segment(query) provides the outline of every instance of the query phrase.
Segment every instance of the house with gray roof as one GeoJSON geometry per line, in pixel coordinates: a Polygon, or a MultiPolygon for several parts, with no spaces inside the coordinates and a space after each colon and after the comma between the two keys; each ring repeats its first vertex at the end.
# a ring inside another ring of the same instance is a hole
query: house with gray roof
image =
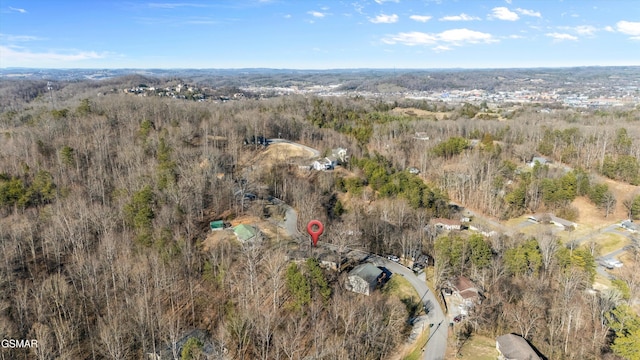
{"type": "Polygon", "coordinates": [[[382,276],[383,271],[371,263],[365,263],[357,266],[349,272],[345,285],[348,290],[365,295],[370,295],[376,288],[382,276]]]}
{"type": "Polygon", "coordinates": [[[558,217],[550,213],[541,213],[539,214],[535,214],[528,217],[528,219],[537,223],[549,223],[564,229],[566,230],[575,229],[577,228],[578,224],[574,222],[564,219],[558,217]]]}
{"type": "Polygon", "coordinates": [[[496,340],[496,347],[499,353],[498,360],[540,360],[541,358],[525,339],[519,335],[511,334],[500,335],[496,340]]]}
{"type": "Polygon", "coordinates": [[[626,220],[621,222],[620,226],[632,233],[640,232],[640,225],[636,223],[635,223],[631,220],[626,220]]]}

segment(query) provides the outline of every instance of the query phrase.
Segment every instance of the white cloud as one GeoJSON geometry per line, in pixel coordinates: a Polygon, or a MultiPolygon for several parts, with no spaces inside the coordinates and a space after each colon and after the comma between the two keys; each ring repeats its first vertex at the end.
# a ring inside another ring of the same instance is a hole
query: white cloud
{"type": "Polygon", "coordinates": [[[107,53],[98,53],[94,51],[75,51],[67,53],[45,52],[33,52],[19,48],[3,46],[0,46],[0,62],[12,66],[30,65],[45,66],[50,66],[53,64],[64,65],[60,63],[66,63],[79,61],[101,59],[107,57],[107,53]]]}
{"type": "Polygon", "coordinates": [[[287,19],[293,18],[292,17],[292,15],[290,14],[285,14],[283,17],[287,19]]]}
{"type": "Polygon", "coordinates": [[[326,14],[318,11],[308,11],[310,12],[306,12],[314,17],[318,18],[322,18],[326,16],[326,14]]]}
{"type": "Polygon", "coordinates": [[[423,15],[411,15],[410,18],[411,19],[418,22],[426,22],[433,18],[431,17],[433,16],[423,15]]]}
{"type": "Polygon", "coordinates": [[[540,18],[542,17],[541,13],[537,11],[519,8],[518,7],[515,11],[520,14],[526,16],[536,17],[540,18]]]}
{"type": "Polygon", "coordinates": [[[433,50],[438,53],[452,50],[453,49],[449,46],[443,45],[439,45],[435,47],[434,46],[433,50]]]}
{"type": "Polygon", "coordinates": [[[480,20],[480,18],[468,15],[464,13],[459,14],[461,15],[447,16],[445,16],[439,19],[441,21],[469,21],[480,20]]]}
{"type": "Polygon", "coordinates": [[[456,45],[464,43],[488,43],[496,41],[491,34],[475,31],[464,28],[458,29],[447,30],[439,34],[439,38],[444,41],[456,45]]]}
{"type": "Polygon", "coordinates": [[[392,23],[396,23],[398,20],[398,15],[394,14],[390,15],[381,14],[372,19],[370,19],[370,22],[375,23],[388,23],[386,24],[392,23]]]}
{"type": "Polygon", "coordinates": [[[435,44],[438,40],[437,35],[414,31],[415,32],[404,32],[394,35],[386,37],[383,41],[388,44],[402,44],[410,46],[421,45],[428,45],[435,44]]]}
{"type": "Polygon", "coordinates": [[[385,3],[386,2],[390,2],[399,3],[399,0],[374,0],[376,3],[381,4],[385,3]]]}
{"type": "Polygon", "coordinates": [[[544,34],[549,37],[550,37],[555,40],[554,41],[558,42],[568,40],[575,41],[579,39],[575,36],[565,33],[559,33],[553,32],[555,33],[550,33],[544,34]]]}
{"type": "Polygon", "coordinates": [[[519,18],[518,14],[509,10],[508,8],[504,7],[497,7],[492,9],[492,12],[489,17],[501,20],[510,21],[515,21],[519,19],[519,18]]]}
{"type": "Polygon", "coordinates": [[[454,29],[448,30],[438,33],[410,32],[404,32],[388,36],[382,40],[388,44],[401,44],[409,46],[424,45],[436,45],[434,49],[443,50],[448,50],[453,46],[462,46],[466,44],[493,43],[498,41],[490,34],[462,28],[463,29],[454,29]]]}
{"type": "Polygon", "coordinates": [[[9,7],[9,10],[12,11],[21,13],[23,14],[28,12],[24,9],[23,8],[19,8],[9,7]]]}
{"type": "Polygon", "coordinates": [[[596,27],[589,25],[582,25],[574,27],[574,31],[580,35],[585,35],[590,36],[595,34],[598,30],[596,27]]]}
{"type": "Polygon", "coordinates": [[[35,41],[44,40],[43,38],[35,37],[37,36],[24,35],[20,35],[4,34],[0,33],[0,40],[6,41],[11,43],[16,42],[22,42],[35,41]]]}
{"type": "Polygon", "coordinates": [[[506,0],[504,1],[508,4],[512,4],[512,0],[506,0]]]}
{"type": "Polygon", "coordinates": [[[620,21],[616,23],[616,27],[617,31],[627,35],[630,35],[632,40],[640,40],[640,22],[639,22],[620,21]]]}
{"type": "Polygon", "coordinates": [[[605,31],[610,32],[615,32],[615,29],[614,28],[610,26],[606,26],[604,29],[605,31]]]}
{"type": "Polygon", "coordinates": [[[514,34],[513,35],[509,35],[508,38],[513,39],[522,39],[525,37],[520,35],[514,34]]]}

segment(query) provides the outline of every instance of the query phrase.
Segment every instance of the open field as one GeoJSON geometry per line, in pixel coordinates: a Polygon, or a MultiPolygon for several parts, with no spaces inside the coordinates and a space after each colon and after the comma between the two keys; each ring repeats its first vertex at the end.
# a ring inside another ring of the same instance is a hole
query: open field
{"type": "Polygon", "coordinates": [[[263,151],[256,153],[247,154],[246,163],[268,167],[278,163],[288,163],[305,164],[309,165],[311,163],[310,159],[313,159],[316,155],[309,149],[297,144],[289,143],[272,143],[263,151]]]}
{"type": "Polygon", "coordinates": [[[498,356],[498,352],[496,349],[496,343],[495,339],[483,336],[473,335],[462,347],[460,351],[457,355],[452,352],[448,354],[448,359],[452,359],[485,360],[495,360],[498,356]]]}
{"type": "Polygon", "coordinates": [[[443,120],[451,116],[452,112],[433,112],[415,108],[396,108],[391,110],[391,113],[397,115],[401,115],[415,117],[423,119],[443,120]]]}
{"type": "Polygon", "coordinates": [[[599,248],[599,255],[605,255],[622,248],[630,244],[632,242],[627,238],[619,234],[607,233],[594,237],[594,240],[597,244],[599,248]]]}

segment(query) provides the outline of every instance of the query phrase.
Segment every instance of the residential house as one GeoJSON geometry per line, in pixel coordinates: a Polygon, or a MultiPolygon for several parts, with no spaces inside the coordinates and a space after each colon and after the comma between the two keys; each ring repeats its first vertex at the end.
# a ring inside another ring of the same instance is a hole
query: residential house
{"type": "Polygon", "coordinates": [[[328,252],[324,252],[320,253],[317,257],[320,265],[323,268],[334,271],[338,271],[347,261],[346,257],[341,257],[333,251],[328,252]]]}
{"type": "Polygon", "coordinates": [[[348,290],[365,295],[369,295],[374,291],[382,277],[383,271],[371,263],[365,263],[357,266],[349,272],[345,286],[348,290]]]}
{"type": "Polygon", "coordinates": [[[464,227],[461,221],[443,218],[433,218],[430,223],[436,227],[437,229],[448,230],[461,230],[467,227],[464,227]]]}
{"type": "Polygon", "coordinates": [[[330,156],[331,157],[326,157],[322,159],[319,159],[313,162],[311,166],[314,170],[318,171],[331,170],[335,168],[336,165],[337,167],[338,162],[336,157],[330,156]]]}
{"type": "Polygon", "coordinates": [[[572,230],[578,227],[577,223],[564,219],[555,216],[555,215],[548,213],[541,213],[539,214],[535,214],[528,217],[528,219],[538,223],[549,223],[564,229],[567,230],[572,230]]]}
{"type": "Polygon", "coordinates": [[[527,164],[531,167],[534,167],[536,163],[539,163],[541,165],[545,165],[550,163],[552,162],[548,159],[543,157],[533,157],[531,161],[527,164]]]}
{"type": "Polygon", "coordinates": [[[469,279],[463,276],[459,276],[458,278],[448,282],[448,286],[451,290],[452,296],[456,297],[458,301],[455,302],[459,304],[459,313],[463,315],[468,315],[468,311],[476,304],[481,303],[484,297],[476,285],[469,279]]]}
{"type": "Polygon", "coordinates": [[[427,132],[415,132],[414,139],[421,140],[429,140],[429,137],[427,132]]]}
{"type": "Polygon", "coordinates": [[[631,220],[626,220],[621,222],[620,226],[633,233],[640,232],[640,225],[635,223],[631,220]]]}
{"type": "Polygon", "coordinates": [[[487,229],[482,226],[476,225],[470,225],[468,229],[479,233],[486,237],[493,237],[498,235],[497,231],[487,229]]]}
{"type": "Polygon", "coordinates": [[[347,162],[348,160],[347,149],[339,147],[338,148],[332,149],[332,154],[330,155],[338,160],[338,164],[343,164],[347,162]]]}
{"type": "Polygon", "coordinates": [[[496,348],[500,354],[498,358],[500,360],[540,360],[541,358],[525,339],[518,335],[511,334],[500,335],[496,340],[496,348]]]}
{"type": "Polygon", "coordinates": [[[168,360],[180,357],[185,346],[190,339],[196,339],[199,344],[201,353],[199,358],[204,359],[218,359],[223,360],[230,359],[228,353],[228,349],[218,342],[211,340],[211,337],[204,330],[196,329],[188,332],[181,337],[171,340],[170,345],[157,351],[156,353],[150,352],[146,354],[146,358],[150,360],[168,360]]]}

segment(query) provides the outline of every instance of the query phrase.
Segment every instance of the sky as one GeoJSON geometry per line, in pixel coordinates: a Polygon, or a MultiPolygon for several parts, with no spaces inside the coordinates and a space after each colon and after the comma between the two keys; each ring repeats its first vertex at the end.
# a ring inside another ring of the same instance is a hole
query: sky
{"type": "Polygon", "coordinates": [[[89,0],[0,0],[0,67],[75,68],[208,68],[227,69],[250,68],[323,69],[376,68],[392,69],[503,68],[640,65],[640,1],[636,0],[346,0],[153,0],[149,1],[89,0]]]}

